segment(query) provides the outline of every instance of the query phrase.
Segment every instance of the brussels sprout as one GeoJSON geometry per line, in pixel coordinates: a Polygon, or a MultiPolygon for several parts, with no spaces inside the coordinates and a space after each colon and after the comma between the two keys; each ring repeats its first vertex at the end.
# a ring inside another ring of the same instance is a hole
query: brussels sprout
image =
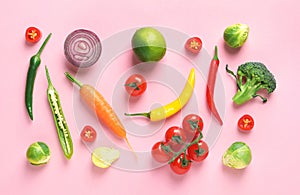
{"type": "Polygon", "coordinates": [[[50,159],[50,152],[49,148],[46,143],[40,142],[36,142],[32,144],[31,144],[27,150],[26,157],[27,155],[27,160],[33,165],[39,165],[46,164],[50,159]]]}
{"type": "Polygon", "coordinates": [[[224,165],[235,169],[242,169],[248,166],[250,163],[252,159],[252,156],[251,151],[248,145],[242,142],[235,142],[230,146],[224,154],[222,160],[224,165]]]}
{"type": "Polygon", "coordinates": [[[246,41],[248,37],[249,32],[249,28],[248,25],[244,24],[233,24],[235,25],[228,26],[225,30],[223,36],[224,40],[229,47],[236,48],[241,47],[246,41]]]}

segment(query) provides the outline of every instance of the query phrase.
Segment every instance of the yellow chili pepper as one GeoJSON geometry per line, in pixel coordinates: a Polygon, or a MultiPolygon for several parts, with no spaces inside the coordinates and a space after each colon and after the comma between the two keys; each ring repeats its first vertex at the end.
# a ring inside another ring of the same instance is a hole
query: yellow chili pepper
{"type": "Polygon", "coordinates": [[[192,96],[195,83],[195,72],[194,68],[192,68],[189,74],[189,76],[184,88],[178,98],[170,103],[164,106],[159,107],[150,111],[151,112],[143,113],[135,113],[131,114],[125,113],[126,116],[144,116],[148,118],[152,121],[157,121],[162,120],[171,116],[175,114],[183,108],[187,103],[191,97],[192,96]]]}

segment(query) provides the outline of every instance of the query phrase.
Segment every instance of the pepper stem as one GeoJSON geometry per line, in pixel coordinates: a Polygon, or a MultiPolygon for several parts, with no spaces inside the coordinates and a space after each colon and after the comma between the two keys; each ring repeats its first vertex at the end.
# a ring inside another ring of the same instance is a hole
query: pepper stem
{"type": "Polygon", "coordinates": [[[80,87],[82,87],[83,84],[72,76],[70,73],[66,72],[65,73],[66,77],[72,82],[79,86],[80,87]]]}
{"type": "Polygon", "coordinates": [[[45,40],[37,53],[36,56],[40,56],[43,50],[50,38],[52,34],[53,33],[50,33],[45,40]]]}
{"type": "Polygon", "coordinates": [[[218,57],[218,49],[216,45],[215,47],[214,55],[213,59],[215,60],[219,60],[218,57]]]}
{"type": "Polygon", "coordinates": [[[146,117],[150,119],[150,112],[146,113],[124,113],[125,116],[142,116],[146,117]]]}
{"type": "Polygon", "coordinates": [[[47,66],[45,66],[46,74],[47,79],[48,83],[49,86],[53,86],[51,81],[50,77],[47,66]]]}

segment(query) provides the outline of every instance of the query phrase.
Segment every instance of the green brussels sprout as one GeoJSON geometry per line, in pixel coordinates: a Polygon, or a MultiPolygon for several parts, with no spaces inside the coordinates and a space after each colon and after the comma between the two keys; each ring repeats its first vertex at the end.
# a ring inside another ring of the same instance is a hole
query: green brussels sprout
{"type": "Polygon", "coordinates": [[[46,164],[50,159],[50,152],[49,148],[46,143],[40,142],[36,142],[32,144],[31,144],[27,150],[26,157],[27,155],[27,160],[33,165],[39,165],[46,164]]]}
{"type": "Polygon", "coordinates": [[[236,48],[241,47],[246,41],[248,37],[249,32],[249,28],[248,25],[244,24],[234,24],[232,25],[227,27],[224,32],[223,36],[224,40],[229,47],[236,48]]]}
{"type": "Polygon", "coordinates": [[[224,154],[222,160],[224,165],[235,169],[242,169],[247,167],[250,163],[252,159],[252,156],[251,151],[248,145],[243,142],[235,142],[230,146],[224,154]]]}

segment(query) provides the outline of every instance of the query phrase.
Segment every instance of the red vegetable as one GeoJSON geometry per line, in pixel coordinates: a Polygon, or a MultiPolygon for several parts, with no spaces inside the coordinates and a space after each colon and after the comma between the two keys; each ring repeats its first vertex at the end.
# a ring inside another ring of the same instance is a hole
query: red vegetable
{"type": "Polygon", "coordinates": [[[82,140],[86,142],[91,142],[95,141],[97,134],[94,128],[88,125],[86,126],[85,126],[81,132],[80,137],[81,135],[82,140]]]}
{"type": "Polygon", "coordinates": [[[191,164],[192,163],[190,157],[184,153],[183,153],[179,155],[174,161],[170,163],[170,167],[174,173],[175,172],[177,174],[181,175],[186,173],[190,170],[191,164]]]}
{"type": "Polygon", "coordinates": [[[246,114],[247,115],[243,115],[238,121],[238,126],[240,130],[245,131],[249,131],[253,129],[254,125],[254,121],[252,117],[250,115],[246,114]]]}
{"type": "Polygon", "coordinates": [[[214,98],[214,92],[216,77],[217,72],[219,64],[218,54],[217,50],[217,46],[215,46],[215,50],[213,59],[211,61],[208,77],[206,94],[206,98],[208,106],[212,113],[219,123],[221,125],[223,125],[223,122],[219,114],[215,105],[214,98]]]}
{"type": "Polygon", "coordinates": [[[202,42],[200,38],[196,37],[191,37],[193,38],[190,38],[186,41],[185,46],[185,47],[189,52],[197,54],[198,53],[199,53],[202,47],[202,42]]]}
{"type": "Polygon", "coordinates": [[[188,154],[191,159],[192,160],[198,162],[200,162],[207,158],[209,152],[208,145],[203,140],[199,140],[199,142],[190,146],[188,149],[188,154]]]}
{"type": "Polygon", "coordinates": [[[173,154],[172,150],[171,150],[169,145],[165,142],[158,142],[154,144],[151,151],[152,156],[156,161],[161,163],[165,163],[169,161],[173,155],[173,154]]]}
{"type": "Polygon", "coordinates": [[[191,141],[194,137],[198,137],[199,133],[203,130],[203,121],[201,117],[195,114],[190,114],[186,116],[185,116],[182,123],[182,127],[188,140],[191,141]]]}
{"type": "Polygon", "coordinates": [[[178,151],[183,148],[184,144],[185,146],[186,139],[186,135],[184,133],[182,128],[176,126],[172,126],[166,131],[165,135],[165,139],[166,143],[168,143],[172,149],[172,150],[177,152],[178,151]]]}
{"type": "Polygon", "coordinates": [[[27,29],[25,33],[25,37],[26,41],[31,42],[29,43],[34,43],[38,42],[41,38],[42,34],[40,30],[38,28],[34,27],[31,27],[27,28],[27,29]]]}
{"type": "Polygon", "coordinates": [[[145,79],[142,75],[138,74],[133,74],[126,80],[125,84],[125,88],[128,94],[132,96],[139,96],[144,93],[147,87],[147,84],[145,79]]]}
{"type": "Polygon", "coordinates": [[[101,54],[102,50],[102,48],[100,40],[96,34],[91,31],[83,29],[79,29],[74,31],[70,34],[67,37],[64,43],[64,52],[67,59],[71,64],[77,67],[89,67],[95,64],[98,60],[101,54]]]}

